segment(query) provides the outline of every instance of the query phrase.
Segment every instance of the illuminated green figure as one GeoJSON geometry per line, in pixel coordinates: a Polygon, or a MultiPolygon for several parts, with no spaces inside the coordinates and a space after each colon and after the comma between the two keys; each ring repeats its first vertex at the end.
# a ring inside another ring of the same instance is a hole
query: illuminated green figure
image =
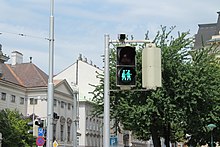
{"type": "Polygon", "coordinates": [[[127,74],[127,81],[131,81],[131,77],[132,73],[131,75],[130,70],[125,70],[127,71],[126,76],[127,74]]]}
{"type": "Polygon", "coordinates": [[[126,74],[124,69],[121,76],[122,80],[122,81],[126,81],[126,74]]]}
{"type": "Polygon", "coordinates": [[[132,73],[131,75],[130,70],[123,70],[122,75],[121,79],[122,77],[122,81],[131,81],[131,77],[132,73]]]}

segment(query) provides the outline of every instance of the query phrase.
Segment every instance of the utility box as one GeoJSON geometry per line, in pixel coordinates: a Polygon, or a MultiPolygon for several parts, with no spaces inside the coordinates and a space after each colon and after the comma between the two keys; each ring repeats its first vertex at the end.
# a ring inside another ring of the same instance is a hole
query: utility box
{"type": "Polygon", "coordinates": [[[144,49],[143,48],[142,55],[142,87],[148,89],[155,89],[162,86],[161,65],[161,49],[156,47],[157,46],[153,43],[148,43],[144,49]]]}

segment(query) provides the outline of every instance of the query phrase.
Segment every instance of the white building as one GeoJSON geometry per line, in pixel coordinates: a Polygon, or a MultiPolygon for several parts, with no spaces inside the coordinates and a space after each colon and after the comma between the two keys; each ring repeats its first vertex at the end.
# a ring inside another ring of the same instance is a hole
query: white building
{"type": "Polygon", "coordinates": [[[93,97],[93,95],[89,93],[94,90],[94,87],[90,85],[98,85],[100,82],[98,78],[96,77],[98,72],[99,73],[103,73],[103,70],[100,69],[96,66],[91,63],[88,63],[86,58],[82,60],[82,56],[80,55],[77,61],[59,73],[53,78],[56,79],[66,79],[69,84],[73,86],[77,86],[78,87],[79,109],[78,115],[79,119],[78,134],[81,134],[78,136],[79,146],[86,147],[97,147],[102,146],[102,128],[103,124],[102,119],[101,119],[97,117],[93,117],[91,116],[91,112],[93,108],[93,104],[91,101],[93,97]]]}
{"type": "MultiPolygon", "coordinates": [[[[0,110],[7,108],[12,109],[16,109],[24,115],[34,115],[42,120],[46,121],[47,115],[47,93],[48,75],[46,74],[34,64],[33,64],[31,59],[29,63],[23,63],[23,55],[16,51],[12,52],[11,64],[5,64],[6,60],[1,59],[8,59],[8,57],[2,54],[1,47],[0,49],[0,83],[0,110]]],[[[62,80],[54,80],[54,112],[58,114],[59,119],[54,119],[54,130],[53,128],[54,137],[60,146],[72,146],[73,142],[73,101],[73,91],[72,89],[66,80],[60,79],[62,80]]]]}

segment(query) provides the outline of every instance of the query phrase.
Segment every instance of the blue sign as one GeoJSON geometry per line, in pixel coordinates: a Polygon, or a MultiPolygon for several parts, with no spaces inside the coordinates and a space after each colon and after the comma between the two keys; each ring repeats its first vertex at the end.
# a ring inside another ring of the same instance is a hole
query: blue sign
{"type": "Polygon", "coordinates": [[[118,141],[117,142],[117,137],[116,136],[112,136],[111,138],[110,136],[110,146],[116,146],[118,141]]]}
{"type": "Polygon", "coordinates": [[[38,136],[44,136],[44,129],[39,127],[38,130],[38,136]]]}

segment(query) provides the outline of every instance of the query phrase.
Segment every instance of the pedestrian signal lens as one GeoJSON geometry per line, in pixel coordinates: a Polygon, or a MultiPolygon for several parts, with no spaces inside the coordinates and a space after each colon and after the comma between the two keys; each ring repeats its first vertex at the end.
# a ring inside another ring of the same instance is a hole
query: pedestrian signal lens
{"type": "Polygon", "coordinates": [[[119,79],[119,83],[117,84],[122,85],[131,85],[135,84],[135,73],[136,75],[134,67],[124,67],[120,69],[118,75],[119,79]]]}
{"type": "Polygon", "coordinates": [[[135,47],[129,46],[120,46],[118,47],[117,48],[117,82],[117,86],[129,85],[134,86],[135,84],[135,78],[136,74],[135,69],[136,52],[135,47]]]}

